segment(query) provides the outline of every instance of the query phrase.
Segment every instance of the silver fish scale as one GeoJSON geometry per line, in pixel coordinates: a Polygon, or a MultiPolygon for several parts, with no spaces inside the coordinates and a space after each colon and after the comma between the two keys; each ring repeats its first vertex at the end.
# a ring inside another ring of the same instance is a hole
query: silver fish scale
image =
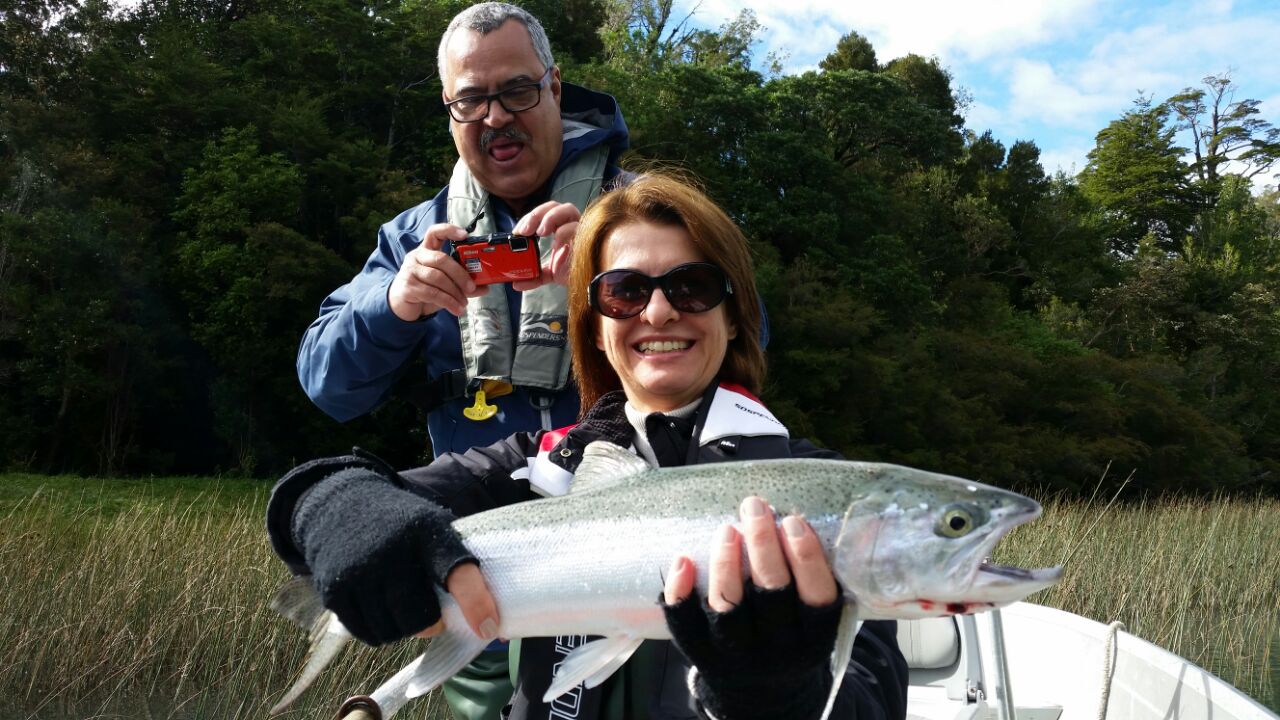
{"type": "MultiPolygon", "coordinates": [[[[844,508],[861,497],[880,490],[888,498],[896,485],[910,495],[919,491],[921,471],[913,471],[912,483],[905,476],[894,477],[897,467],[832,460],[764,460],[713,464],[651,470],[559,497],[509,506],[459,520],[453,525],[464,537],[499,530],[535,527],[581,522],[589,518],[684,518],[735,513],[742,498],[757,494],[770,502],[781,514],[817,515],[844,508]]],[[[911,502],[911,497],[899,497],[898,503],[911,502]]]]}
{"type": "Polygon", "coordinates": [[[479,561],[497,603],[504,636],[571,634],[626,634],[657,638],[668,637],[657,603],[668,564],[680,553],[692,558],[699,573],[698,586],[706,588],[707,558],[715,532],[725,523],[736,522],[739,502],[753,493],[771,501],[781,514],[806,514],[829,550],[844,511],[859,488],[877,488],[877,473],[847,462],[819,460],[772,460],[651,470],[603,484],[596,478],[584,478],[591,487],[559,497],[514,505],[458,520],[454,525],[479,561]]]}

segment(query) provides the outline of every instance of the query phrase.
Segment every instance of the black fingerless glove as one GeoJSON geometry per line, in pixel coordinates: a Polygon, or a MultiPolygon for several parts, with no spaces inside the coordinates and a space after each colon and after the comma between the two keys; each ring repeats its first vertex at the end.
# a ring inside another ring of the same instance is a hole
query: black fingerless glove
{"type": "Polygon", "coordinates": [[[312,582],[327,607],[332,610],[355,637],[371,645],[387,644],[425,629],[441,618],[435,586],[442,585],[450,570],[463,562],[476,562],[450,524],[455,519],[447,510],[395,484],[385,471],[367,466],[343,468],[319,481],[299,499],[292,517],[292,535],[312,575],[312,582]]]}
{"type": "Polygon", "coordinates": [[[779,590],[762,590],[748,582],[742,603],[727,613],[717,613],[705,604],[696,590],[680,603],[669,607],[660,599],[673,640],[695,668],[692,689],[699,713],[719,720],[816,720],[823,710],[832,685],[830,662],[843,604],[839,598],[828,606],[815,608],[801,603],[793,584],[779,590]]]}

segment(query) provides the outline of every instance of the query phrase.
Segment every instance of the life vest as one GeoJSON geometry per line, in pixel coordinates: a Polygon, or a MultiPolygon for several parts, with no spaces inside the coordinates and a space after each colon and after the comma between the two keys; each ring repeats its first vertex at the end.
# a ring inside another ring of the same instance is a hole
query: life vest
{"type": "MultiPolygon", "coordinates": [[[[466,312],[458,319],[468,392],[474,392],[485,381],[540,390],[553,394],[566,386],[571,364],[567,341],[567,289],[561,285],[550,283],[522,294],[518,329],[512,330],[506,289],[499,285],[480,297],[468,298],[466,312]]],[[[554,201],[573,203],[581,212],[601,192],[610,150],[606,144],[584,150],[553,179],[550,196],[554,201]]],[[[448,219],[453,225],[465,226],[483,212],[474,229],[475,235],[495,232],[490,196],[460,159],[455,166],[448,190],[448,219]]],[[[568,142],[597,127],[565,118],[563,122],[564,141],[568,142]]],[[[544,262],[552,250],[553,237],[539,238],[539,252],[544,262]]]]}

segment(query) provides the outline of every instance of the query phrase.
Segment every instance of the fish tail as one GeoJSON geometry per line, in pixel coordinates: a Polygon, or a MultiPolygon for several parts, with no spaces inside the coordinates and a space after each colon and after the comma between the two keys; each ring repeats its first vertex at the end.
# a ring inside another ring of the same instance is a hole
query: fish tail
{"type": "Polygon", "coordinates": [[[283,712],[304,693],[339,653],[351,641],[352,636],[332,612],[325,609],[308,576],[299,576],[291,579],[278,589],[271,602],[271,607],[282,615],[309,631],[310,645],[306,662],[296,681],[268,713],[273,716],[283,712]]]}

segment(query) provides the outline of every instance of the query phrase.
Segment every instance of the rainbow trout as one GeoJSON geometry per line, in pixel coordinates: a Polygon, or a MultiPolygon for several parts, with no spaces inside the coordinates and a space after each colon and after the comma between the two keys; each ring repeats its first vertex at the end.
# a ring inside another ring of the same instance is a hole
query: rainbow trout
{"type": "MultiPolygon", "coordinates": [[[[658,600],[664,585],[662,574],[676,555],[693,557],[698,570],[698,587],[705,592],[712,539],[721,525],[736,522],[741,499],[756,494],[771,503],[778,515],[803,514],[821,540],[846,601],[831,665],[836,681],[823,716],[829,713],[862,619],[907,619],[975,612],[1009,604],[1057,582],[1061,568],[1030,570],[993,565],[985,561],[1000,538],[1013,528],[1040,515],[1040,504],[1021,495],[971,481],[889,464],[813,459],[764,460],[653,469],[633,453],[602,441],[588,446],[568,495],[503,507],[457,520],[453,525],[479,563],[499,608],[501,638],[583,635],[603,636],[574,650],[561,664],[543,701],[549,701],[580,684],[593,688],[622,666],[644,639],[670,639],[658,600]]],[[[472,632],[451,597],[439,591],[446,630],[417,658],[369,696],[388,719],[408,701],[432,690],[466,666],[488,644],[472,632]]],[[[298,680],[272,712],[280,712],[299,696],[351,637],[332,613],[324,611],[305,577],[296,578],[276,595],[275,608],[313,631],[312,655],[298,680]]]]}

